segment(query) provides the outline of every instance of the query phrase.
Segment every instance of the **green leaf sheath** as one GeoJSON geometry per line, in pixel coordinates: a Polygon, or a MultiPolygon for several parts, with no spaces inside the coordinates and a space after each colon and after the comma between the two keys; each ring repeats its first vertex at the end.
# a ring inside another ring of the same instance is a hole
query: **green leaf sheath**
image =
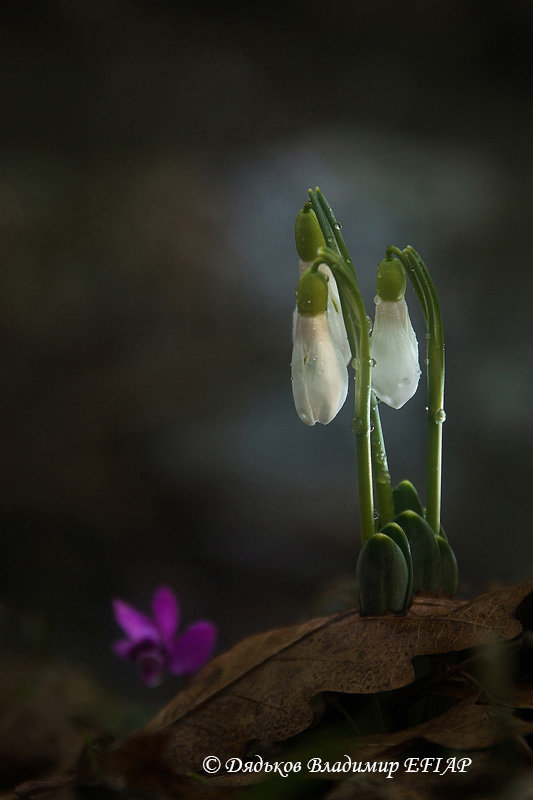
{"type": "Polygon", "coordinates": [[[372,390],[371,397],[371,407],[370,411],[371,421],[371,447],[372,463],[377,505],[380,517],[380,524],[383,525],[390,521],[395,515],[395,509],[390,475],[384,441],[377,398],[372,390]]]}

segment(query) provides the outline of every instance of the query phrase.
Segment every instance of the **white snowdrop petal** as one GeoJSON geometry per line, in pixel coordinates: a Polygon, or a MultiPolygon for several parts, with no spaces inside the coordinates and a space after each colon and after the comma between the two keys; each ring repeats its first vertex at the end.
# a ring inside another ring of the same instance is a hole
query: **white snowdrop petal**
{"type": "Polygon", "coordinates": [[[294,345],[296,334],[296,328],[298,316],[298,309],[296,305],[295,308],[293,312],[292,327],[292,341],[294,345]]]}
{"type": "Polygon", "coordinates": [[[379,296],[376,300],[376,314],[370,344],[370,354],[375,363],[372,372],[372,386],[379,399],[395,409],[401,408],[416,392],[421,372],[418,361],[418,343],[409,318],[407,307],[404,299],[395,302],[383,301],[379,296]]]}
{"type": "Polygon", "coordinates": [[[309,425],[314,425],[317,421],[323,424],[329,423],[336,415],[345,401],[348,388],[348,375],[342,351],[332,337],[326,313],[313,316],[304,316],[298,315],[295,328],[292,363],[292,386],[296,410],[302,421],[309,425]]]}
{"type": "Polygon", "coordinates": [[[306,424],[312,426],[317,422],[310,404],[306,384],[305,355],[303,345],[300,336],[296,335],[293,347],[291,367],[292,373],[292,386],[293,396],[297,413],[301,420],[306,424]]]}
{"type": "Polygon", "coordinates": [[[330,332],[333,339],[341,349],[344,357],[345,364],[349,364],[352,358],[350,347],[346,333],[338,288],[335,279],[331,270],[326,264],[321,264],[318,270],[328,277],[328,298],[327,313],[330,332]]]}

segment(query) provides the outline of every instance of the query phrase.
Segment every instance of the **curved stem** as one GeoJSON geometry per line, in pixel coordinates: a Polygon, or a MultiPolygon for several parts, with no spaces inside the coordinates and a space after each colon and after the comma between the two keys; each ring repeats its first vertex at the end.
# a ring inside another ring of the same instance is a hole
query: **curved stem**
{"type": "Polygon", "coordinates": [[[354,276],[340,255],[328,248],[320,248],[317,255],[318,259],[328,264],[334,275],[338,286],[344,318],[349,320],[354,329],[357,323],[357,335],[353,335],[353,344],[352,355],[356,366],[355,395],[355,417],[351,426],[356,438],[357,471],[362,545],[374,534],[374,514],[370,424],[371,372],[370,347],[365,307],[354,276]]]}
{"type": "Polygon", "coordinates": [[[317,198],[321,206],[330,225],[337,244],[338,249],[346,264],[350,267],[353,272],[354,276],[357,280],[354,266],[341,233],[341,223],[338,222],[330,205],[325,196],[321,191],[319,187],[316,187],[315,192],[317,198]]]}
{"type": "Polygon", "coordinates": [[[427,504],[426,519],[437,535],[440,530],[442,468],[442,425],[446,417],[444,409],[444,384],[445,372],[444,339],[440,306],[434,285],[425,264],[415,249],[408,245],[403,251],[395,247],[387,247],[387,256],[396,255],[403,265],[415,289],[423,311],[428,331],[427,342],[428,441],[427,464],[427,504]]]}
{"type": "Polygon", "coordinates": [[[337,241],[333,225],[330,222],[323,207],[318,199],[317,195],[313,190],[309,189],[308,192],[309,196],[309,200],[318,220],[321,229],[328,248],[330,248],[340,254],[340,250],[337,241]]]}
{"type": "Polygon", "coordinates": [[[428,384],[428,451],[427,474],[427,521],[438,536],[440,529],[442,466],[442,427],[446,417],[444,407],[445,357],[443,329],[440,307],[434,285],[430,277],[426,266],[416,251],[411,247],[406,247],[405,251],[410,261],[424,277],[430,294],[431,311],[430,315],[431,325],[427,327],[429,335],[427,344],[428,364],[427,380],[428,384]]]}
{"type": "Polygon", "coordinates": [[[413,285],[422,309],[426,325],[429,328],[430,323],[428,303],[426,295],[425,282],[414,268],[407,256],[405,252],[394,246],[386,248],[386,257],[396,256],[401,262],[413,285]]]}
{"type": "MultiPolygon", "coordinates": [[[[384,439],[380,419],[377,400],[375,404],[371,403],[371,450],[372,470],[377,486],[376,497],[381,519],[386,522],[394,517],[394,507],[384,439]]],[[[309,190],[309,201],[315,211],[325,239],[330,240],[334,236],[337,251],[342,257],[349,273],[351,290],[359,291],[355,269],[341,232],[341,225],[337,220],[329,202],[318,186],[315,191],[309,190]]],[[[348,323],[343,311],[344,320],[353,358],[357,358],[358,354],[357,337],[359,326],[359,318],[353,319],[352,326],[348,323]],[[350,338],[350,328],[355,342],[350,338]]]]}

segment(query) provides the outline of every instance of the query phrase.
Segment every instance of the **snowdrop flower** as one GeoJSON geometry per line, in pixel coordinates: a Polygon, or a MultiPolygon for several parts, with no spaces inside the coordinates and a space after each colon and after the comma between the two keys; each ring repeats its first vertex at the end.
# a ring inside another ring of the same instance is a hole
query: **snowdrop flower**
{"type": "MultiPolygon", "coordinates": [[[[298,213],[295,223],[295,238],[296,248],[300,257],[300,277],[306,269],[310,268],[317,257],[317,252],[320,247],[325,247],[326,243],[315,212],[307,202],[303,209],[298,213]]],[[[326,311],[330,333],[333,339],[342,350],[347,364],[351,361],[352,356],[345,328],[338,288],[332,272],[327,264],[320,264],[318,268],[321,273],[325,275],[328,281],[328,297],[326,311]]],[[[297,318],[297,309],[295,309],[293,320],[293,340],[297,318]]]]}
{"type": "Polygon", "coordinates": [[[397,259],[391,258],[383,260],[378,268],[375,320],[370,341],[370,355],[375,363],[372,370],[372,387],[377,397],[388,405],[396,409],[401,408],[416,392],[421,372],[418,361],[418,342],[410,320],[406,303],[404,297],[406,281],[403,267],[397,259]]]}
{"type": "Polygon", "coordinates": [[[311,426],[318,422],[326,425],[335,417],[345,401],[348,388],[348,377],[345,352],[338,340],[334,337],[328,314],[328,277],[321,271],[314,271],[309,268],[304,271],[300,279],[297,290],[297,309],[295,315],[293,335],[292,370],[292,388],[297,413],[302,421],[311,426]]]}
{"type": "Polygon", "coordinates": [[[326,264],[322,264],[313,272],[311,267],[316,258],[318,249],[326,244],[316,216],[310,204],[306,203],[295,219],[295,241],[300,260],[300,280],[297,291],[297,304],[293,318],[292,387],[297,413],[305,424],[314,425],[317,421],[326,424],[331,421],[343,405],[347,393],[348,381],[346,365],[352,358],[345,330],[338,289],[332,272],[326,264]]]}
{"type": "Polygon", "coordinates": [[[189,626],[181,636],[176,637],[179,621],[179,607],[176,597],[170,588],[162,586],[155,591],[152,603],[153,617],[148,616],[130,606],[121,599],[113,599],[113,607],[115,619],[128,637],[113,643],[113,652],[120,657],[138,663],[141,671],[141,677],[146,686],[152,687],[159,684],[165,671],[178,675],[186,675],[198,671],[210,658],[215,645],[216,635],[216,628],[211,622],[199,621],[189,626]]]}
{"type": "MultiPolygon", "coordinates": [[[[326,311],[330,333],[332,338],[338,346],[342,350],[346,364],[349,364],[352,359],[350,347],[346,333],[338,288],[335,279],[331,270],[327,264],[319,264],[318,271],[325,275],[328,281],[328,301],[326,311]]],[[[299,264],[301,276],[305,270],[311,267],[313,261],[305,262],[300,260],[299,264]]],[[[294,311],[293,322],[293,341],[298,311],[297,306],[294,311]]]]}

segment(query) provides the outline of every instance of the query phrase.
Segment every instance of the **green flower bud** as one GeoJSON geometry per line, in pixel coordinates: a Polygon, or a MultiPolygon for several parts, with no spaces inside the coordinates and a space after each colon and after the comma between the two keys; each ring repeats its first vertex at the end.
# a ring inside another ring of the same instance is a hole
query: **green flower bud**
{"type": "Polygon", "coordinates": [[[410,544],[413,567],[413,593],[416,594],[420,591],[426,591],[436,595],[441,585],[441,564],[439,547],[432,529],[426,520],[412,510],[405,510],[394,520],[404,531],[410,544]]]}
{"type": "Polygon", "coordinates": [[[376,290],[381,299],[388,302],[395,302],[403,299],[406,287],[406,278],[404,269],[400,261],[395,258],[387,258],[379,264],[377,273],[376,290]]]}
{"type": "Polygon", "coordinates": [[[383,615],[389,611],[398,612],[405,610],[406,597],[409,581],[409,573],[405,558],[399,546],[388,536],[382,533],[376,533],[368,539],[361,552],[357,563],[357,577],[360,599],[360,611],[362,615],[383,615]]]}
{"type": "Polygon", "coordinates": [[[403,480],[392,490],[394,503],[395,512],[396,516],[406,510],[412,510],[424,518],[424,511],[418,494],[413,484],[407,480],[403,480]]]}
{"type": "Polygon", "coordinates": [[[387,535],[398,545],[404,556],[408,569],[409,576],[408,585],[406,590],[405,605],[409,604],[412,596],[413,574],[413,567],[410,546],[406,535],[403,529],[395,522],[390,522],[382,528],[381,533],[387,535]]]}
{"type": "Polygon", "coordinates": [[[308,268],[302,274],[298,283],[296,293],[297,305],[299,314],[305,316],[315,316],[325,313],[328,301],[328,282],[326,277],[321,271],[312,271],[312,268],[308,268]]]}
{"type": "Polygon", "coordinates": [[[301,260],[306,263],[312,261],[316,258],[318,248],[326,245],[318,220],[314,211],[311,207],[307,205],[298,213],[295,223],[295,238],[296,248],[301,260]]]}
{"type": "Polygon", "coordinates": [[[441,560],[441,587],[447,595],[453,597],[457,591],[458,581],[458,567],[455,555],[451,547],[447,541],[441,537],[437,535],[436,540],[439,548],[441,560]]]}

